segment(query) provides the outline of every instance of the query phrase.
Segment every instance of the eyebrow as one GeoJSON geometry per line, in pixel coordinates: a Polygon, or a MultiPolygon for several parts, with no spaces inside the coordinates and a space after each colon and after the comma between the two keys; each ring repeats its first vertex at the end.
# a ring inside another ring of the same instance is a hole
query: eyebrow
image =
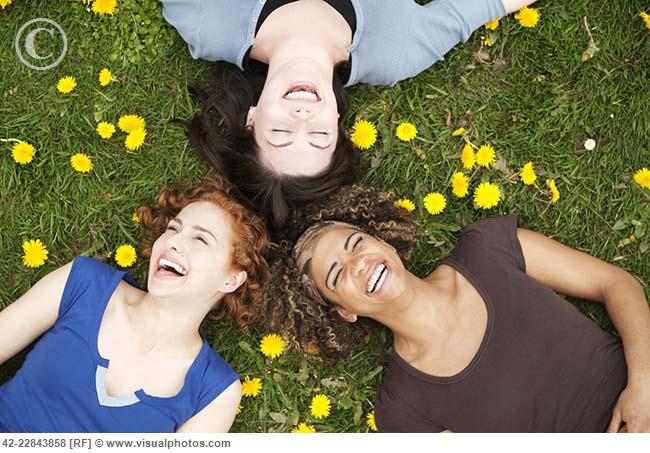
{"type": "MultiPolygon", "coordinates": [[[[213,233],[207,229],[199,225],[193,225],[192,228],[199,231],[204,232],[210,235],[216,242],[217,240],[213,233]]],[[[180,224],[182,228],[183,224],[183,223],[181,219],[177,217],[175,217],[171,220],[173,220],[180,224]]]]}
{"type": "MultiPolygon", "coordinates": [[[[274,144],[266,140],[267,144],[276,148],[281,148],[289,146],[294,143],[293,141],[284,143],[277,145],[274,144]]],[[[310,145],[315,148],[322,150],[329,148],[331,144],[329,144],[323,147],[321,146],[316,145],[310,142],[309,143],[310,145]]]]}
{"type": "MultiPolygon", "coordinates": [[[[326,276],[325,286],[331,289],[328,284],[331,273],[335,267],[337,263],[335,261],[331,266],[326,276]]],[[[353,231],[347,238],[344,244],[344,250],[347,251],[349,245],[350,239],[359,231],[353,231]]]]}

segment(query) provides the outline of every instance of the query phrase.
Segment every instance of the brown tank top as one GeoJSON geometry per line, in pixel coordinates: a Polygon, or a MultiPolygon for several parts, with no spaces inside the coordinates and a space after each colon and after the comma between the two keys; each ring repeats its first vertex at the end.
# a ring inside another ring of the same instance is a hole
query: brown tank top
{"type": "Polygon", "coordinates": [[[465,277],[478,291],[487,307],[487,327],[478,352],[462,371],[452,377],[436,377],[417,370],[393,352],[390,357],[387,371],[375,399],[376,422],[381,432],[436,432],[446,429],[457,432],[602,432],[607,428],[613,408],[627,381],[627,370],[621,340],[603,330],[566,301],[525,273],[525,262],[517,235],[517,216],[510,216],[483,220],[467,226],[459,243],[441,263],[451,266],[465,277]]]}

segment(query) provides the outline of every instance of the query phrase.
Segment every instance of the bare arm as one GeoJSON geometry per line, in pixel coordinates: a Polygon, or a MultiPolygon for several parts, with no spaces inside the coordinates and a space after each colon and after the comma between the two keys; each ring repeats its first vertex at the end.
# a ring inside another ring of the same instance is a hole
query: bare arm
{"type": "Polygon", "coordinates": [[[503,5],[507,14],[517,11],[522,8],[530,5],[536,2],[538,0],[502,0],[503,5]]]}
{"type": "Polygon", "coordinates": [[[59,306],[72,264],[69,263],[48,274],[40,280],[20,298],[0,312],[0,365],[23,349],[39,336],[54,325],[58,316],[59,306]]]}
{"type": "Polygon", "coordinates": [[[610,430],[617,432],[622,422],[627,423],[627,431],[650,431],[650,311],[644,290],[640,284],[632,275],[620,268],[568,247],[542,235],[525,229],[518,229],[518,236],[524,255],[527,273],[534,278],[559,293],[603,303],[611,319],[622,339],[628,371],[628,386],[621,396],[614,412],[610,430]]]}
{"type": "Polygon", "coordinates": [[[210,432],[215,433],[228,432],[234,420],[241,397],[241,382],[238,380],[234,382],[209,404],[198,413],[185,422],[176,432],[210,432]]]}

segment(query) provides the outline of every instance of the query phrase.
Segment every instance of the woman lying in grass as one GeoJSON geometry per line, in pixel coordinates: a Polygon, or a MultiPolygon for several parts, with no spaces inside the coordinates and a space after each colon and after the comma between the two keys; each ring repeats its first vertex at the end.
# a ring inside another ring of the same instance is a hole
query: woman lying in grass
{"type": "Polygon", "coordinates": [[[199,326],[207,315],[216,318],[226,317],[246,326],[258,313],[261,300],[260,283],[268,268],[260,253],[268,242],[262,222],[230,197],[230,191],[218,177],[206,177],[199,185],[186,191],[172,186],[162,190],[153,206],[138,209],[139,221],[147,231],[143,256],[149,259],[147,291],[140,290],[131,277],[96,260],[81,256],[47,275],[15,302],[0,312],[0,364],[44,333],[13,378],[0,387],[0,432],[226,432],[232,424],[241,395],[239,377],[199,334],[199,326]]]}
{"type": "Polygon", "coordinates": [[[531,4],[536,0],[434,0],[422,6],[412,0],[162,0],[164,18],[176,28],[188,45],[193,57],[213,61],[225,61],[237,66],[219,65],[213,86],[206,89],[194,89],[193,93],[204,102],[203,112],[188,123],[189,139],[198,154],[240,188],[277,228],[285,226],[292,207],[327,196],[337,188],[354,180],[360,159],[342,129],[349,102],[343,87],[361,83],[391,85],[424,71],[484,23],[531,4]],[[228,132],[225,136],[218,133],[221,119],[228,132]]]}
{"type": "Polygon", "coordinates": [[[316,344],[326,356],[344,356],[367,335],[372,319],[392,330],[393,345],[384,379],[375,399],[376,423],[381,431],[415,432],[454,431],[465,432],[650,431],[650,313],[644,291],[635,278],[621,269],[526,229],[518,229],[516,216],[491,218],[468,225],[455,248],[425,279],[408,272],[403,263],[411,257],[416,229],[407,212],[394,207],[391,195],[354,185],[322,203],[294,225],[302,234],[295,244],[286,242],[270,263],[272,275],[282,275],[266,294],[270,302],[283,301],[270,306],[266,317],[303,344],[316,344]],[[602,302],[623,340],[606,332],[556,293],[602,302]]]}

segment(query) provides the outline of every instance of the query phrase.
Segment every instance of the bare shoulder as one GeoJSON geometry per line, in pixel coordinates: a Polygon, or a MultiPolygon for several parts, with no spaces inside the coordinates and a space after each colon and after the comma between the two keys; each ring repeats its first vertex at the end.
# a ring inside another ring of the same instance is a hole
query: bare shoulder
{"type": "Polygon", "coordinates": [[[180,427],[176,432],[227,432],[230,428],[234,420],[241,397],[241,382],[236,380],[198,413],[192,417],[180,427]]]}

